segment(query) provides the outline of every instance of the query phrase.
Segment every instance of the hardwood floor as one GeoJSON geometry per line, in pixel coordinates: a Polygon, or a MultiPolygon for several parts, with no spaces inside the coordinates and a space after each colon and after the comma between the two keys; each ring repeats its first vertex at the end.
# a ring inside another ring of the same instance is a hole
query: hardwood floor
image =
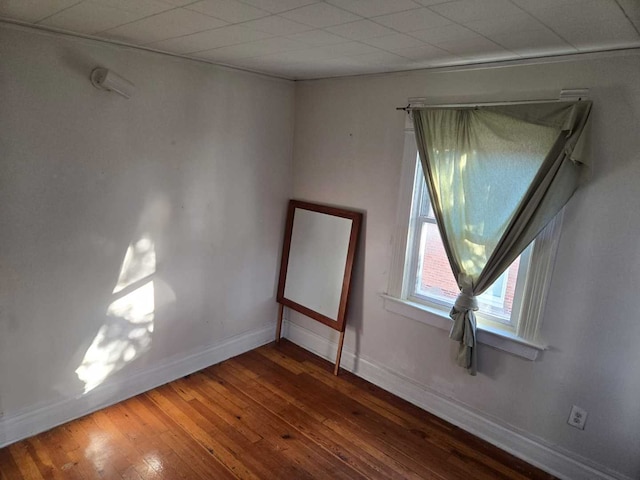
{"type": "Polygon", "coordinates": [[[280,345],[268,345],[0,450],[0,479],[205,479],[419,479],[553,479],[549,475],[345,371],[338,378],[332,375],[332,365],[284,340],[280,345]]]}

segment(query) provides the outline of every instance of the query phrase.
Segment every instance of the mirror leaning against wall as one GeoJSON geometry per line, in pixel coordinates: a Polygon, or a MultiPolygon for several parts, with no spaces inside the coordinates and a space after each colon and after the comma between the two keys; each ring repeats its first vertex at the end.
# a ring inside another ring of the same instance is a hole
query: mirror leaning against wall
{"type": "Polygon", "coordinates": [[[347,307],[354,261],[362,217],[360,212],[294,200],[290,200],[288,210],[277,296],[279,307],[276,341],[280,339],[284,305],[340,332],[340,337],[334,374],[338,374],[345,329],[347,307]]]}

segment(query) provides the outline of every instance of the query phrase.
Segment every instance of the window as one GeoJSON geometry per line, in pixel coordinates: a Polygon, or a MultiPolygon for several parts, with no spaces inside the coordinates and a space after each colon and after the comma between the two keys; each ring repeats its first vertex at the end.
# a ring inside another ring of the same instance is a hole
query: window
{"type": "MultiPolygon", "coordinates": [[[[421,163],[416,155],[411,214],[409,229],[412,233],[407,246],[408,290],[408,299],[435,307],[450,310],[459,292],[458,287],[451,270],[431,206],[421,163]]],[[[513,263],[482,295],[478,296],[479,310],[476,315],[479,324],[515,333],[516,325],[527,275],[532,245],[516,259],[513,263]]]]}
{"type": "MultiPolygon", "coordinates": [[[[450,328],[451,322],[445,320],[458,294],[457,283],[453,277],[431,207],[421,164],[418,157],[412,124],[408,119],[405,131],[405,143],[395,246],[388,293],[385,297],[385,307],[389,310],[441,328],[450,328]]],[[[544,348],[538,336],[559,235],[562,213],[560,213],[494,284],[478,298],[479,310],[476,314],[479,331],[478,338],[481,343],[488,343],[531,359],[535,358],[539,350],[544,348]]]]}

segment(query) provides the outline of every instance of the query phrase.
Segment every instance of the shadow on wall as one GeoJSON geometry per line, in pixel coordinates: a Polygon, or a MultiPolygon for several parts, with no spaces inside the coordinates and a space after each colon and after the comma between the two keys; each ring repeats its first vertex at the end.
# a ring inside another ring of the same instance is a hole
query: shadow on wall
{"type": "Polygon", "coordinates": [[[361,337],[364,325],[364,292],[365,270],[366,225],[367,221],[367,212],[363,210],[359,210],[362,215],[362,220],[360,230],[356,255],[354,262],[346,324],[348,328],[355,330],[355,343],[354,347],[355,363],[354,367],[357,369],[360,356],[360,351],[361,337]]]}

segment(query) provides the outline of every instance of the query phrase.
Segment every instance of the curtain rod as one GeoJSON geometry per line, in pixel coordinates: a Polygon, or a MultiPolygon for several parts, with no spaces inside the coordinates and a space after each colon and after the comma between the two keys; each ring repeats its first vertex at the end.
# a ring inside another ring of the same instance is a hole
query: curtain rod
{"type": "Polygon", "coordinates": [[[505,105],[528,104],[545,103],[569,101],[580,101],[588,98],[589,89],[562,89],[559,98],[549,99],[522,100],[495,102],[457,103],[459,104],[424,104],[418,101],[411,102],[411,98],[405,107],[396,107],[396,110],[400,110],[408,112],[422,108],[476,108],[486,106],[500,106],[505,105]]]}
{"type": "Polygon", "coordinates": [[[499,106],[506,105],[527,104],[544,103],[559,102],[559,99],[545,99],[541,100],[515,101],[491,102],[461,103],[457,104],[408,104],[404,107],[396,107],[396,110],[402,110],[407,112],[423,108],[475,108],[487,106],[499,106]]]}

